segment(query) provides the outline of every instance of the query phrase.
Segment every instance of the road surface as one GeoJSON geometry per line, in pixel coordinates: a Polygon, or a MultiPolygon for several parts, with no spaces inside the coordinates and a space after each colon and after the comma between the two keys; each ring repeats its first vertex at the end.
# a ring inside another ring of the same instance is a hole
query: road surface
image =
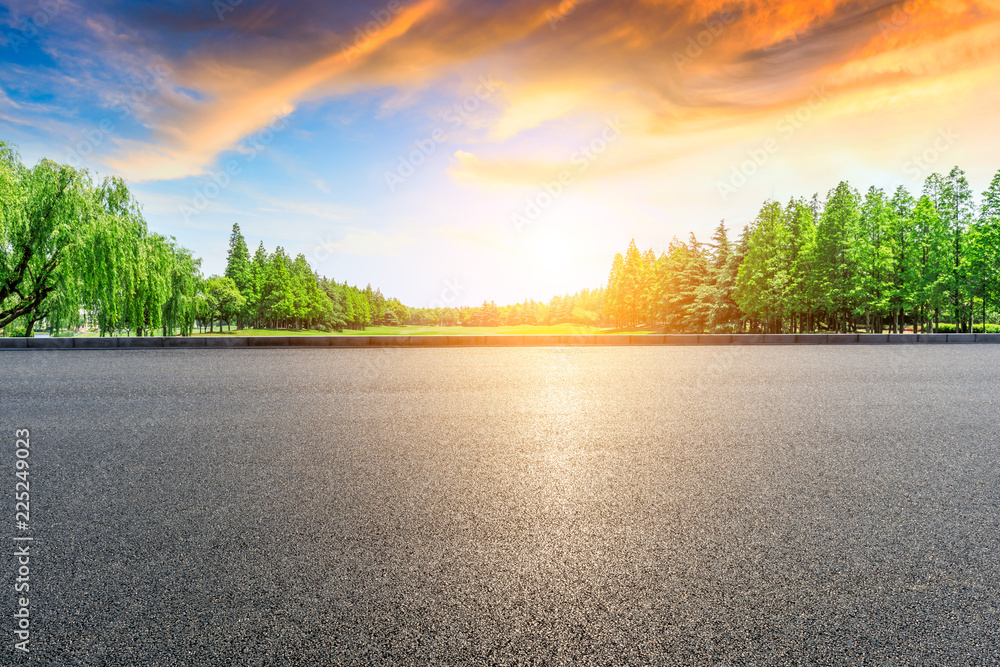
{"type": "Polygon", "coordinates": [[[14,428],[31,432],[31,660],[36,664],[126,665],[527,663],[550,664],[998,664],[1000,651],[1000,346],[558,349],[0,351],[0,475],[8,540],[2,552],[3,665],[23,662],[13,647],[14,428]]]}

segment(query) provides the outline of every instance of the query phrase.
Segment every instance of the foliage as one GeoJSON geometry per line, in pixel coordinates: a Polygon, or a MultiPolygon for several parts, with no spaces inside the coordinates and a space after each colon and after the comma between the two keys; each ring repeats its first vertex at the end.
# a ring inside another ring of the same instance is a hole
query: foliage
{"type": "Polygon", "coordinates": [[[946,175],[931,174],[918,199],[901,186],[891,195],[872,187],[863,195],[844,181],[829,193],[824,203],[815,195],[812,200],[794,199],[784,207],[768,200],[736,244],[730,244],[725,226],[719,225],[710,244],[702,245],[692,235],[688,243],[673,242],[659,258],[640,253],[633,240],[625,254],[614,257],[605,295],[605,317],[621,325],[663,326],[666,331],[695,332],[921,331],[941,331],[949,321],[954,331],[970,331],[995,316],[1000,305],[1000,172],[995,176],[978,209],[963,172],[957,167],[946,175]]]}
{"type": "Polygon", "coordinates": [[[187,251],[161,236],[149,233],[139,206],[121,179],[109,178],[96,185],[87,172],[44,159],[31,169],[23,165],[14,149],[0,141],[0,328],[14,324],[6,332],[31,336],[36,323],[45,321],[50,329],[75,327],[87,320],[95,321],[103,334],[118,329],[134,330],[138,336],[164,326],[182,326],[191,319],[190,303],[195,297],[199,263],[187,251]]]}
{"type": "Polygon", "coordinates": [[[302,254],[292,258],[279,246],[270,254],[261,243],[252,257],[238,223],[232,227],[225,275],[202,279],[200,261],[173,239],[149,231],[140,207],[123,181],[112,177],[96,183],[86,171],[44,160],[29,169],[11,146],[0,141],[0,329],[7,335],[32,335],[37,325],[56,333],[93,323],[103,336],[123,332],[191,335],[198,329],[237,325],[237,329],[363,331],[368,327],[569,327],[585,331],[601,325],[630,329],[660,327],[671,332],[958,331],[978,330],[1000,310],[1000,171],[977,205],[963,171],[955,167],[947,175],[931,174],[918,197],[899,186],[891,196],[875,187],[862,194],[843,181],[825,197],[766,203],[734,243],[722,222],[708,243],[673,240],[664,253],[641,252],[634,240],[613,261],[605,287],[503,306],[489,300],[477,307],[409,308],[370,285],[360,288],[317,275],[302,254]]]}

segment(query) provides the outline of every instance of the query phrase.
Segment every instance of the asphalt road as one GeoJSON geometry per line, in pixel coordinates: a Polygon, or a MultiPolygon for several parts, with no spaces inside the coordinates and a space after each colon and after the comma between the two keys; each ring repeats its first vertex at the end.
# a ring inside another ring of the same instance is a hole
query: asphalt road
{"type": "Polygon", "coordinates": [[[986,665],[1000,661],[1000,346],[547,349],[0,351],[0,495],[5,516],[0,551],[0,664],[25,663],[13,648],[14,428],[31,432],[31,663],[44,665],[477,664],[839,664],[986,665]]]}

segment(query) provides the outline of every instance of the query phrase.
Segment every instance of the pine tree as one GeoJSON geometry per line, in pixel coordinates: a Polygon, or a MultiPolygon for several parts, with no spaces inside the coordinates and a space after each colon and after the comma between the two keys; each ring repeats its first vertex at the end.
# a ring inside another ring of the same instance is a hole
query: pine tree
{"type": "Polygon", "coordinates": [[[816,228],[815,207],[819,206],[818,197],[814,196],[813,202],[792,199],[785,209],[785,219],[790,235],[789,253],[790,271],[786,302],[789,316],[793,321],[791,330],[805,331],[813,328],[815,304],[810,300],[808,286],[811,262],[815,248],[816,228]]]}
{"type": "Polygon", "coordinates": [[[990,304],[996,305],[1000,299],[1000,171],[994,177],[988,189],[984,192],[978,218],[968,231],[964,272],[970,279],[970,285],[974,297],[979,297],[981,301],[981,314],[980,321],[985,325],[990,304]]]}
{"type": "Polygon", "coordinates": [[[849,247],[849,258],[855,272],[851,301],[856,304],[857,312],[866,316],[866,330],[881,332],[891,309],[893,292],[892,205],[882,190],[871,187],[866,195],[855,227],[852,231],[849,247]]]}
{"type": "Polygon", "coordinates": [[[749,248],[750,228],[745,226],[738,243],[729,246],[729,251],[724,260],[717,258],[717,271],[714,281],[714,290],[715,298],[709,321],[710,329],[714,332],[743,332],[743,315],[734,298],[734,294],[739,268],[742,264],[749,248]]]}
{"type": "Polygon", "coordinates": [[[269,261],[266,249],[261,241],[253,257],[250,267],[250,277],[246,295],[247,300],[246,309],[249,316],[254,322],[253,327],[263,328],[266,315],[264,311],[265,292],[265,280],[267,276],[269,261]]]}
{"type": "Polygon", "coordinates": [[[645,269],[643,257],[632,238],[627,250],[624,261],[624,270],[622,278],[622,308],[626,326],[634,326],[639,324],[643,305],[646,299],[643,293],[645,269]]]}
{"type": "MultiPolygon", "coordinates": [[[[891,236],[890,245],[892,256],[892,281],[891,295],[889,299],[892,318],[890,325],[892,333],[903,333],[906,326],[906,314],[916,307],[916,285],[917,281],[914,231],[912,213],[915,203],[913,198],[904,186],[898,186],[890,202],[889,221],[889,229],[891,236]]],[[[912,319],[915,328],[918,321],[917,315],[914,311],[912,319]]]]}
{"type": "Polygon", "coordinates": [[[782,331],[782,323],[788,312],[788,292],[791,276],[791,233],[786,224],[784,212],[779,204],[772,200],[765,203],[753,225],[747,255],[738,272],[734,296],[736,302],[742,311],[759,322],[766,333],[777,333],[782,331]]]}
{"type": "Polygon", "coordinates": [[[980,220],[1000,219],[1000,171],[998,171],[994,177],[989,187],[983,194],[983,198],[980,211],[980,220]]]}
{"type": "Polygon", "coordinates": [[[935,331],[940,320],[940,312],[946,301],[948,284],[951,273],[948,260],[949,232],[930,196],[924,195],[916,204],[911,215],[917,266],[915,286],[916,300],[918,304],[918,317],[924,330],[929,322],[935,331]]]}
{"type": "Polygon", "coordinates": [[[963,256],[963,238],[973,219],[975,211],[974,198],[964,173],[960,168],[954,167],[943,181],[942,194],[942,203],[938,210],[950,234],[951,257],[947,288],[953,317],[958,331],[971,326],[970,321],[971,311],[968,301],[970,297],[967,286],[968,278],[965,274],[963,256]]]}
{"type": "MultiPolygon", "coordinates": [[[[251,301],[253,296],[250,289],[251,280],[250,261],[250,256],[247,245],[241,231],[238,223],[234,223],[230,238],[226,269],[224,275],[232,280],[243,297],[245,304],[251,301]]],[[[248,313],[244,311],[237,314],[238,328],[242,328],[244,319],[248,313]]]]}
{"type": "Polygon", "coordinates": [[[851,231],[857,227],[860,214],[859,194],[845,182],[841,182],[829,195],[816,230],[816,248],[813,262],[810,293],[819,310],[828,318],[828,324],[834,330],[846,332],[854,327],[853,315],[856,305],[853,286],[854,272],[849,249],[851,231]]]}
{"type": "Polygon", "coordinates": [[[624,259],[621,253],[617,253],[613,260],[606,290],[607,296],[605,303],[605,313],[614,320],[616,328],[622,328],[624,320],[623,292],[624,288],[624,259]]]}

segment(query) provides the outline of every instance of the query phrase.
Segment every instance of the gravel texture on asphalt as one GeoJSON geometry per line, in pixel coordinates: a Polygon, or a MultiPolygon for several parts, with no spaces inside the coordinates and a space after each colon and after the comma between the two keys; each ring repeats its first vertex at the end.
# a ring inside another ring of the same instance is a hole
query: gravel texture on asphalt
{"type": "Polygon", "coordinates": [[[829,664],[988,665],[1000,660],[1000,346],[567,349],[13,351],[0,353],[0,493],[8,527],[2,554],[2,665],[23,662],[13,649],[14,428],[31,431],[32,663],[51,665],[620,664],[829,664]]]}

